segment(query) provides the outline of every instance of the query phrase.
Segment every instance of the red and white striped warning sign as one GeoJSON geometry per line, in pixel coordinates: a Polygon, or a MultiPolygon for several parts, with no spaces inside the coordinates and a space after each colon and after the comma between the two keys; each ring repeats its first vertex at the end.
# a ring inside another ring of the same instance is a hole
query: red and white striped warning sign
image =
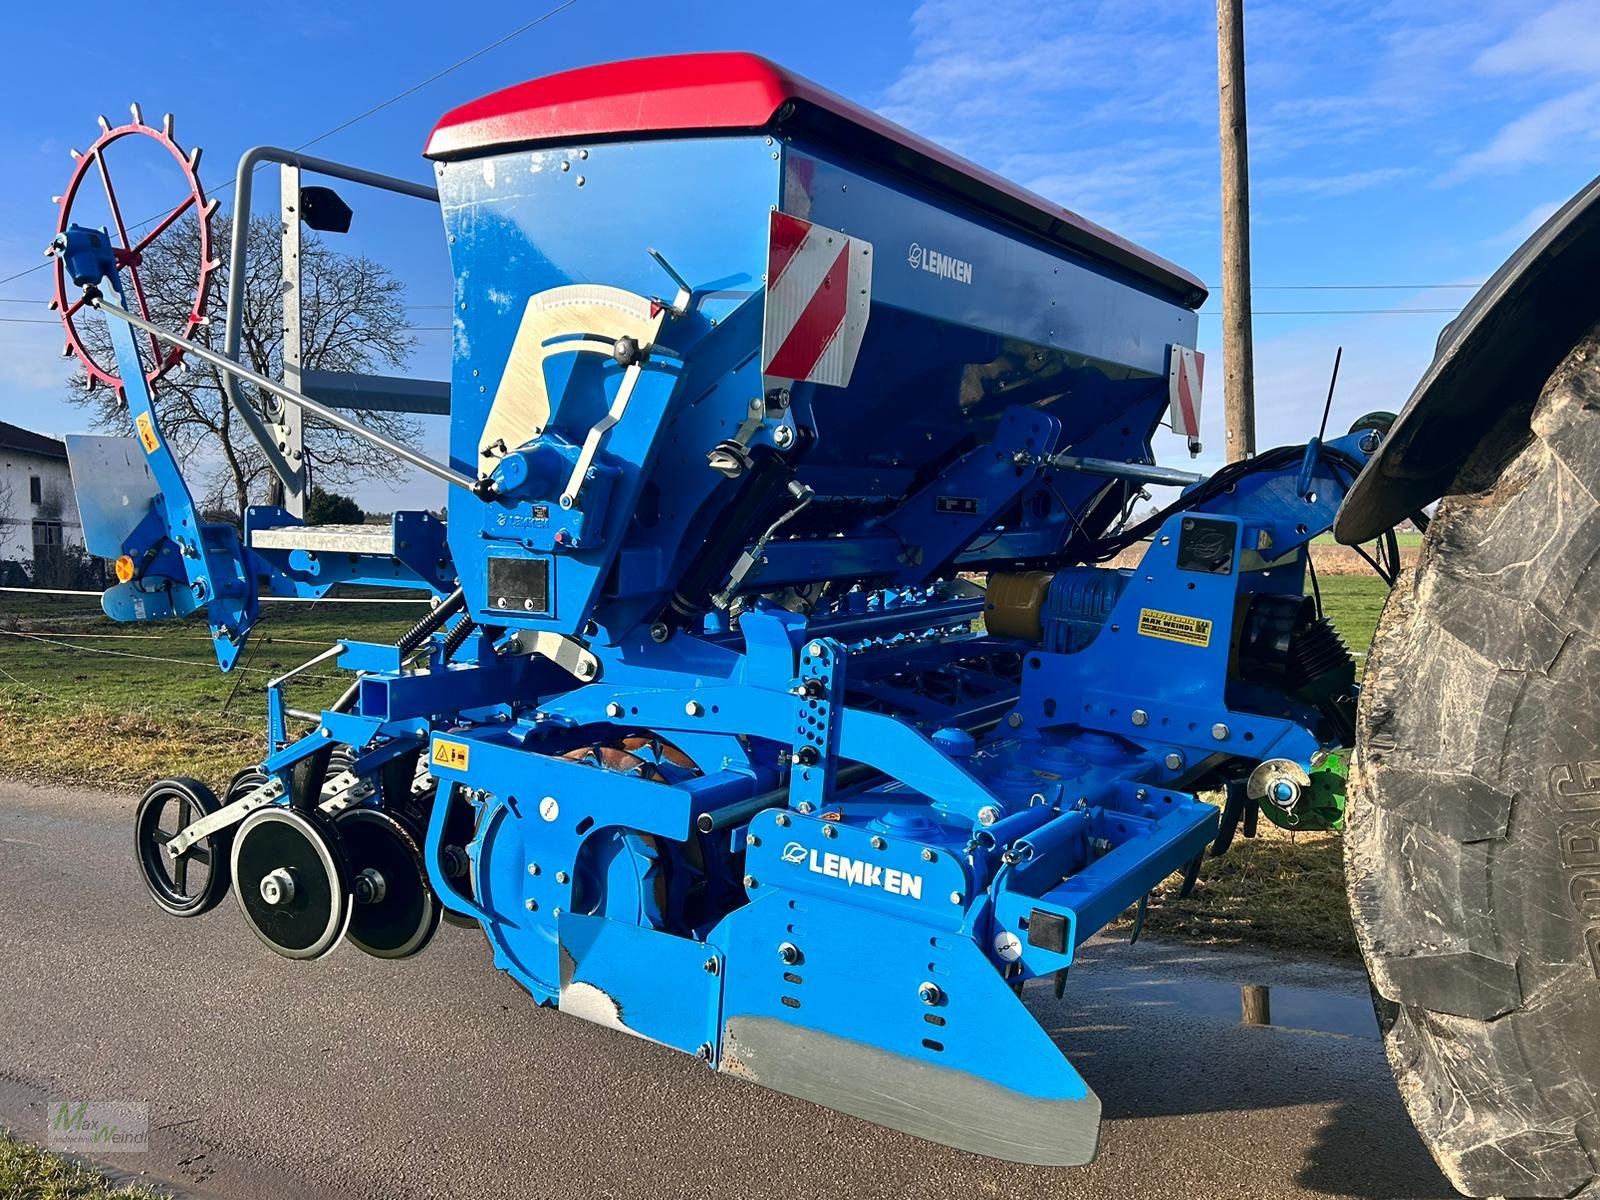
{"type": "Polygon", "coordinates": [[[1169,348],[1169,401],[1172,432],[1197,443],[1199,437],[1204,355],[1191,348],[1174,345],[1169,348]]]}
{"type": "Polygon", "coordinates": [[[870,243],[775,210],[771,215],[763,337],[763,372],[767,377],[842,386],[849,382],[865,330],[870,309],[872,248],[870,243]]]}

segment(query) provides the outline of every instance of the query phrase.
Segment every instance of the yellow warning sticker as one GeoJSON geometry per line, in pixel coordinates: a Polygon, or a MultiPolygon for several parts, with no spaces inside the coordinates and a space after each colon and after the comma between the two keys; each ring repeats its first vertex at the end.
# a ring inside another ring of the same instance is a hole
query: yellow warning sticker
{"type": "Polygon", "coordinates": [[[147,454],[154,453],[159,449],[160,443],[149,413],[142,412],[137,415],[135,423],[139,438],[147,454]]]}
{"type": "Polygon", "coordinates": [[[1138,624],[1138,633],[1142,636],[1153,637],[1198,647],[1209,647],[1214,622],[1208,619],[1150,609],[1141,609],[1138,624]]]}
{"type": "Polygon", "coordinates": [[[469,768],[469,748],[468,744],[437,738],[433,741],[431,759],[434,766],[443,768],[463,771],[469,768]]]}

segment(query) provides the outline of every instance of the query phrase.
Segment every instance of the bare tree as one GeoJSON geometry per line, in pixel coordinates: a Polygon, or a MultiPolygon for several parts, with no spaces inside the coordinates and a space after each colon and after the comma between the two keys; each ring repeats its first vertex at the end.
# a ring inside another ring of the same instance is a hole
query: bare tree
{"type": "Polygon", "coordinates": [[[8,475],[0,474],[0,560],[4,560],[11,537],[10,528],[15,522],[14,488],[8,475]]]}
{"type": "MultiPolygon", "coordinates": [[[[404,305],[405,287],[385,266],[367,257],[340,254],[309,229],[304,231],[301,252],[302,368],[367,373],[401,371],[415,347],[404,305]]],[[[183,463],[204,470],[197,499],[203,509],[231,511],[241,519],[246,506],[264,501],[273,474],[262,452],[226,398],[221,370],[190,358],[162,378],[153,392],[158,424],[183,463]]],[[[243,281],[241,363],[270,379],[282,378],[281,261],[280,227],[272,219],[256,218],[248,230],[248,270],[243,281]]],[[[144,252],[138,270],[152,321],[178,332],[193,306],[198,273],[198,226],[191,220],[178,223],[144,252]]],[[[393,457],[361,439],[306,416],[303,441],[311,473],[322,487],[348,487],[357,481],[393,472],[393,457]]],[[[129,420],[119,397],[94,387],[81,370],[71,381],[70,401],[91,411],[95,428],[126,434],[129,420]]],[[[104,320],[85,310],[75,316],[76,325],[95,360],[118,374],[104,320]]],[[[420,424],[402,414],[360,411],[352,414],[370,428],[406,443],[421,437],[420,424]]],[[[213,273],[212,311],[220,311],[230,283],[226,262],[213,273]]],[[[222,324],[219,317],[195,331],[194,340],[220,349],[222,324]]],[[[135,337],[147,369],[154,358],[150,339],[141,334],[135,337]]],[[[272,398],[257,395],[257,411],[265,411],[272,398]]]]}

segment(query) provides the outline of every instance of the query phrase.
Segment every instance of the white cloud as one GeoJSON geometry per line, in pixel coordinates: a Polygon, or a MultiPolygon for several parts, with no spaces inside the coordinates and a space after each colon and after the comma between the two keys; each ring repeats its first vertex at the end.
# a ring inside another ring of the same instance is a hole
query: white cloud
{"type": "Polygon", "coordinates": [[[1253,186],[1255,194],[1324,197],[1345,196],[1400,179],[1416,175],[1420,168],[1401,166],[1390,166],[1359,171],[1331,172],[1324,175],[1283,175],[1269,176],[1253,186]]]}
{"type": "Polygon", "coordinates": [[[1594,0],[1563,0],[1521,21],[1510,33],[1482,49],[1471,65],[1476,74],[1500,79],[1509,96],[1524,93],[1538,94],[1551,79],[1574,78],[1581,82],[1555,95],[1548,95],[1518,117],[1504,124],[1485,146],[1462,155],[1444,182],[1454,182],[1574,155],[1589,155],[1600,133],[1600,14],[1594,0]]]}
{"type": "Polygon", "coordinates": [[[1565,156],[1591,154],[1586,144],[1600,139],[1600,82],[1595,82],[1544,102],[1504,126],[1486,146],[1463,156],[1449,178],[1452,182],[1495,171],[1549,161],[1565,156]]]}
{"type": "MultiPolygon", "coordinates": [[[[1215,28],[1210,9],[1187,0],[988,0],[925,0],[912,17],[910,60],[883,94],[885,114],[1124,234],[1179,256],[1210,252],[1217,211],[1215,28]]],[[[1579,9],[1593,10],[1596,0],[1538,11],[1533,0],[1459,0],[1444,11],[1432,0],[1377,0],[1336,12],[1290,0],[1256,0],[1247,14],[1252,183],[1260,197],[1334,200],[1429,172],[1438,175],[1468,147],[1440,144],[1441,119],[1483,99],[1484,83],[1472,67],[1499,71],[1546,60],[1579,9]]],[[[1548,154],[1565,138],[1583,135],[1585,93],[1534,111],[1472,157],[1468,170],[1475,172],[1548,154]]],[[[1263,225],[1294,219],[1265,205],[1257,215],[1263,225]]]]}
{"type": "Polygon", "coordinates": [[[1537,15],[1521,25],[1507,38],[1485,49],[1474,62],[1474,70],[1493,75],[1548,73],[1575,73],[1592,75],[1600,71],[1600,11],[1593,0],[1567,0],[1537,15]]]}
{"type": "Polygon", "coordinates": [[[1215,221],[1215,27],[1208,13],[1187,0],[1119,0],[1115,2],[998,0],[978,6],[962,0],[925,0],[912,17],[910,60],[885,92],[880,108],[887,116],[1128,237],[1157,242],[1215,221]]]}
{"type": "MultiPolygon", "coordinates": [[[[64,395],[73,360],[62,359],[61,352],[65,338],[60,324],[53,319],[47,324],[0,323],[0,395],[13,395],[16,390],[64,395]]],[[[7,419],[20,424],[29,424],[20,410],[7,419]]],[[[20,310],[29,313],[29,320],[35,319],[32,307],[20,310]]]]}
{"type": "Polygon", "coordinates": [[[1520,220],[1497,234],[1483,240],[1485,245],[1491,247],[1513,247],[1519,245],[1524,241],[1559,209],[1564,201],[1547,201],[1536,205],[1520,220]]]}

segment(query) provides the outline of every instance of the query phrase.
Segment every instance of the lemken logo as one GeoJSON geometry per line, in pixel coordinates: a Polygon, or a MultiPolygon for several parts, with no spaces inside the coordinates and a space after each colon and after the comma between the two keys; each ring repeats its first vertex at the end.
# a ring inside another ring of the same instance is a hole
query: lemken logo
{"type": "Polygon", "coordinates": [[[965,285],[972,284],[973,267],[971,263],[929,248],[925,248],[918,243],[913,242],[908,249],[907,260],[912,269],[925,271],[965,285]]]}
{"type": "Polygon", "coordinates": [[[809,850],[800,843],[792,841],[785,845],[781,855],[783,861],[795,864],[806,863],[809,872],[841,880],[848,886],[878,887],[892,895],[921,899],[924,880],[922,876],[832,853],[820,853],[815,850],[809,850]]]}

